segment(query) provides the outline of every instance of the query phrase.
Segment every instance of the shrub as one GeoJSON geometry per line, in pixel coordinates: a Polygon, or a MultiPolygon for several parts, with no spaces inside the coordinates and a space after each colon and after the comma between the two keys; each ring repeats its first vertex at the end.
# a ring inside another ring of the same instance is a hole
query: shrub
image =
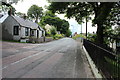
{"type": "Polygon", "coordinates": [[[59,39],[65,37],[61,34],[56,34],[56,35],[52,37],[55,39],[59,39]]]}
{"type": "Polygon", "coordinates": [[[71,37],[76,40],[76,39],[80,37],[85,38],[87,37],[83,36],[85,35],[79,34],[78,35],[71,37]]]}
{"type": "Polygon", "coordinates": [[[52,27],[50,30],[51,35],[54,35],[52,36],[56,35],[57,31],[55,27],[52,27]]]}

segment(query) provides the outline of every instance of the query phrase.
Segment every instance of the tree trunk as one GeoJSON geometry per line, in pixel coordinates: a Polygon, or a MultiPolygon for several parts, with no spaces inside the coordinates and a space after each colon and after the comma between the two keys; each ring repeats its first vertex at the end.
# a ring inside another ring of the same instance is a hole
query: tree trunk
{"type": "Polygon", "coordinates": [[[38,23],[38,17],[37,15],[35,22],[36,23],[38,23]]]}
{"type": "Polygon", "coordinates": [[[97,38],[96,42],[100,44],[103,44],[103,40],[104,42],[103,37],[103,28],[102,24],[98,23],[97,26],[97,38]]]}

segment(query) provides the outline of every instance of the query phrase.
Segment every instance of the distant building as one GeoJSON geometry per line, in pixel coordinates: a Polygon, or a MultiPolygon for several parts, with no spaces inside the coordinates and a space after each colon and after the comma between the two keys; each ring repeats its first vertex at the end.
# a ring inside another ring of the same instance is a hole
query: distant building
{"type": "Polygon", "coordinates": [[[48,24],[45,25],[46,32],[50,32],[50,28],[51,29],[55,26],[52,26],[48,24]]]}
{"type": "Polygon", "coordinates": [[[74,34],[74,36],[78,35],[76,31],[74,34]]]}
{"type": "MultiPolygon", "coordinates": [[[[48,24],[45,25],[46,32],[50,32],[50,28],[51,29],[55,27],[48,24]]],[[[57,31],[57,34],[60,34],[60,31],[57,31]]]]}

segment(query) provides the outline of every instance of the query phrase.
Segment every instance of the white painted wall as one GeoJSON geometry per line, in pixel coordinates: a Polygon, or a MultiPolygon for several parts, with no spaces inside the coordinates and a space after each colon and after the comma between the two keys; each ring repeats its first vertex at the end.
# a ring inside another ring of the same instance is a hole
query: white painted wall
{"type": "MultiPolygon", "coordinates": [[[[13,33],[13,28],[14,28],[14,26],[19,26],[20,27],[19,24],[11,16],[8,16],[8,18],[3,23],[4,26],[3,26],[6,31],[13,36],[13,40],[19,40],[20,39],[20,29],[19,29],[19,35],[18,36],[13,35],[14,33],[13,33]]],[[[5,36],[7,37],[6,35],[7,35],[6,33],[3,34],[4,37],[4,34],[5,34],[5,36]]],[[[9,37],[9,36],[8,37],[9,37]]]]}
{"type": "Polygon", "coordinates": [[[39,31],[39,38],[42,37],[42,31],[39,31]]]}
{"type": "Polygon", "coordinates": [[[21,27],[21,37],[24,38],[25,38],[25,27],[21,27]]]}
{"type": "Polygon", "coordinates": [[[34,37],[37,38],[37,30],[34,30],[34,37]]]}

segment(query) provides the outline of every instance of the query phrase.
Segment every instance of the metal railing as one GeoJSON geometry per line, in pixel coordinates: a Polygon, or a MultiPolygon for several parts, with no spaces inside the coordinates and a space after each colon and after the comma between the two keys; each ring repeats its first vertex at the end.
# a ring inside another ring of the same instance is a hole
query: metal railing
{"type": "Polygon", "coordinates": [[[109,80],[109,79],[116,80],[120,80],[120,55],[117,55],[107,48],[103,47],[102,45],[98,45],[98,44],[92,42],[85,39],[83,41],[83,45],[84,45],[87,51],[94,62],[98,69],[105,77],[105,78],[109,80]]]}

